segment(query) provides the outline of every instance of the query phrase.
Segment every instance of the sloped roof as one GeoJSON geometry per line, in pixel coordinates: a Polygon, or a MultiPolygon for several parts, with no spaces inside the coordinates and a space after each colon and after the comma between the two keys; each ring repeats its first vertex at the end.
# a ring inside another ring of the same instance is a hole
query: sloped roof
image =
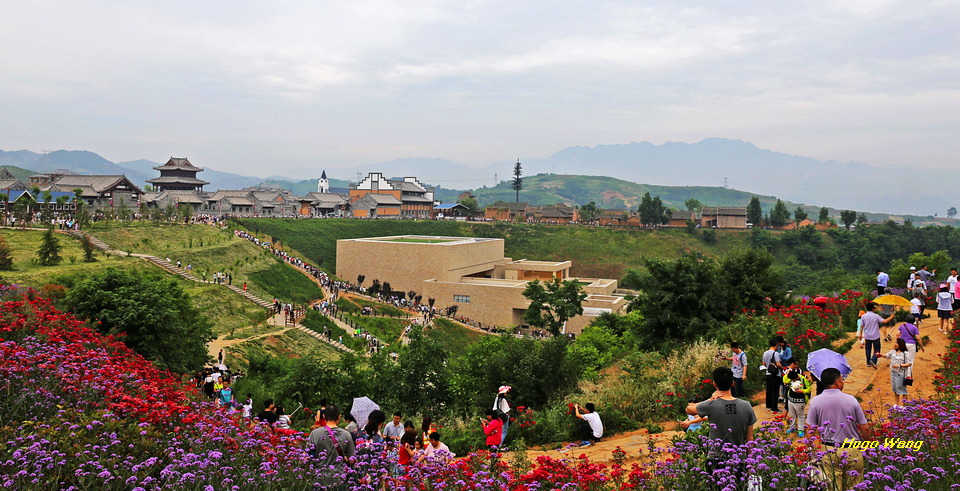
{"type": "Polygon", "coordinates": [[[408,195],[402,197],[402,201],[405,202],[428,203],[432,203],[434,201],[424,196],[408,195]]]}
{"type": "Polygon", "coordinates": [[[701,216],[706,217],[711,216],[745,216],[747,215],[745,207],[703,207],[701,211],[701,216]]]}
{"type": "Polygon", "coordinates": [[[183,170],[199,172],[205,170],[195,166],[189,162],[187,158],[175,158],[171,157],[166,164],[152,168],[156,170],[160,171],[165,170],[183,170]]]}
{"type": "Polygon", "coordinates": [[[414,192],[425,193],[426,189],[414,183],[401,180],[387,180],[388,183],[392,185],[394,189],[398,189],[402,191],[410,192],[414,192]]]}
{"type": "Polygon", "coordinates": [[[236,206],[253,206],[254,203],[246,197],[230,196],[223,199],[229,204],[236,206]]]}
{"type": "Polygon", "coordinates": [[[441,204],[434,207],[435,210],[445,211],[446,210],[450,210],[458,207],[467,210],[467,207],[459,203],[444,203],[446,204],[441,204]]]}
{"type": "Polygon", "coordinates": [[[148,180],[146,182],[157,185],[166,184],[178,184],[205,185],[210,183],[193,177],[173,176],[162,176],[148,180]]]}
{"type": "Polygon", "coordinates": [[[215,193],[206,199],[210,201],[216,201],[230,197],[245,197],[249,195],[249,191],[239,190],[219,190],[215,193]]]}
{"type": "Polygon", "coordinates": [[[100,194],[117,186],[125,182],[130,187],[139,193],[143,193],[139,188],[123,175],[85,175],[73,174],[71,175],[64,175],[59,178],[50,185],[51,190],[70,192],[74,189],[88,187],[92,189],[96,194],[100,194]]]}
{"type": "Polygon", "coordinates": [[[169,199],[180,202],[201,204],[205,201],[205,197],[195,192],[183,190],[167,190],[162,193],[158,199],[169,199]]]}
{"type": "Polygon", "coordinates": [[[5,190],[19,190],[26,189],[25,183],[16,178],[11,179],[0,179],[0,189],[5,190]]]}
{"type": "Polygon", "coordinates": [[[690,211],[673,211],[671,218],[675,220],[695,220],[695,216],[694,212],[690,211]]]}
{"type": "Polygon", "coordinates": [[[367,206],[373,205],[377,206],[381,205],[398,206],[402,205],[401,201],[392,195],[386,194],[369,193],[366,194],[355,202],[354,207],[361,204],[367,206]]]}
{"type": "Polygon", "coordinates": [[[526,211],[528,208],[528,202],[522,202],[518,203],[514,202],[508,202],[498,201],[486,207],[491,208],[507,208],[511,211],[526,211]]]}
{"type": "Polygon", "coordinates": [[[326,170],[323,170],[320,178],[323,179],[327,179],[327,177],[325,171],[326,170]]]}

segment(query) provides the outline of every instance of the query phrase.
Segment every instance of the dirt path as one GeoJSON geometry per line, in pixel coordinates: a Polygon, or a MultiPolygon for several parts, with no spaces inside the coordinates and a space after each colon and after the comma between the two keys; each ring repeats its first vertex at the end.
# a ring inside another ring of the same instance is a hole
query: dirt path
{"type": "MultiPolygon", "coordinates": [[[[216,359],[220,350],[227,349],[231,346],[246,342],[271,336],[277,336],[295,328],[291,327],[285,327],[285,328],[267,333],[245,338],[227,339],[228,334],[224,334],[212,341],[208,345],[208,350],[211,357],[216,359]]],[[[267,325],[274,326],[280,326],[283,322],[282,314],[277,314],[267,320],[267,325]]]]}
{"type": "MultiPolygon", "coordinates": [[[[864,411],[869,411],[867,418],[875,421],[887,418],[889,408],[894,402],[890,379],[889,362],[881,357],[876,370],[867,366],[864,350],[857,342],[844,356],[854,371],[845,380],[844,392],[859,397],[864,411]]],[[[545,451],[531,450],[527,453],[531,460],[540,455],[547,455],[556,458],[586,456],[593,462],[612,463],[612,451],[619,447],[627,453],[628,461],[635,461],[643,455],[648,455],[651,447],[668,447],[673,436],[682,435],[677,421],[659,423],[666,430],[653,436],[643,429],[610,437],[585,449],[573,448],[563,453],[555,449],[545,451]]],[[[938,331],[938,319],[925,319],[919,327],[921,338],[928,336],[930,341],[925,341],[926,350],[918,353],[914,370],[914,385],[908,388],[909,398],[930,397],[934,394],[934,376],[941,365],[940,358],[949,341],[946,334],[938,331]]],[[[764,392],[753,397],[761,403],[754,408],[758,421],[757,426],[783,416],[783,408],[776,416],[764,408],[764,392]]],[[[884,340],[882,344],[881,356],[885,355],[895,344],[884,340]]]]}

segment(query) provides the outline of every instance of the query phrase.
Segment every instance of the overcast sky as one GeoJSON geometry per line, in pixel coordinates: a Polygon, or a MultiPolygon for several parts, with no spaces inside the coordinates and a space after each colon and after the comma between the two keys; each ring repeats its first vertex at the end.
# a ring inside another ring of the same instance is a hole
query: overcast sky
{"type": "Polygon", "coordinates": [[[772,150],[822,159],[851,160],[878,166],[908,165],[915,169],[956,167],[960,141],[960,1],[691,2],[443,1],[256,2],[82,1],[3,2],[0,19],[0,150],[85,149],[115,161],[186,156],[199,166],[263,176],[306,167],[338,168],[408,157],[438,157],[473,166],[517,158],[544,158],[566,146],[698,140],[710,137],[741,139],[772,150]]]}

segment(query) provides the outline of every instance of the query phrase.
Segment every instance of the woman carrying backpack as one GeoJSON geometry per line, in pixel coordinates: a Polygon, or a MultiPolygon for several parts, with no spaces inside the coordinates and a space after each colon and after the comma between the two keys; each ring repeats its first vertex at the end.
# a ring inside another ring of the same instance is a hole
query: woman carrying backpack
{"type": "Polygon", "coordinates": [[[506,399],[506,393],[511,390],[511,386],[500,386],[498,392],[498,394],[493,405],[494,417],[500,420],[502,424],[502,431],[500,445],[502,446],[505,441],[510,421],[509,413],[510,409],[510,405],[506,399]]]}

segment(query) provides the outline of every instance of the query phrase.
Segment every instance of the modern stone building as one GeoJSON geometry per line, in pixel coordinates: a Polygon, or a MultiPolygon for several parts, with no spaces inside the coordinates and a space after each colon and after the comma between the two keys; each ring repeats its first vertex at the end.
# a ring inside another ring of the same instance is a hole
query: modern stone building
{"type": "Polygon", "coordinates": [[[457,315],[488,325],[525,328],[522,317],[530,302],[522,295],[527,283],[535,279],[548,280],[553,278],[578,281],[588,295],[584,303],[584,314],[567,322],[566,333],[578,334],[597,316],[605,312],[620,312],[626,305],[624,297],[616,294],[617,281],[612,279],[578,278],[570,277],[571,260],[561,262],[518,260],[504,257],[504,239],[487,238],[409,236],[385,237],[337,240],[337,276],[352,281],[364,274],[367,287],[374,279],[390,283],[393,291],[416,292],[426,298],[434,298],[436,308],[458,307],[457,315]]]}
{"type": "Polygon", "coordinates": [[[350,208],[354,217],[373,218],[407,218],[430,219],[434,205],[434,196],[435,188],[422,185],[415,177],[405,177],[401,180],[393,180],[384,178],[382,173],[371,173],[358,184],[350,184],[349,191],[350,208]]]}

